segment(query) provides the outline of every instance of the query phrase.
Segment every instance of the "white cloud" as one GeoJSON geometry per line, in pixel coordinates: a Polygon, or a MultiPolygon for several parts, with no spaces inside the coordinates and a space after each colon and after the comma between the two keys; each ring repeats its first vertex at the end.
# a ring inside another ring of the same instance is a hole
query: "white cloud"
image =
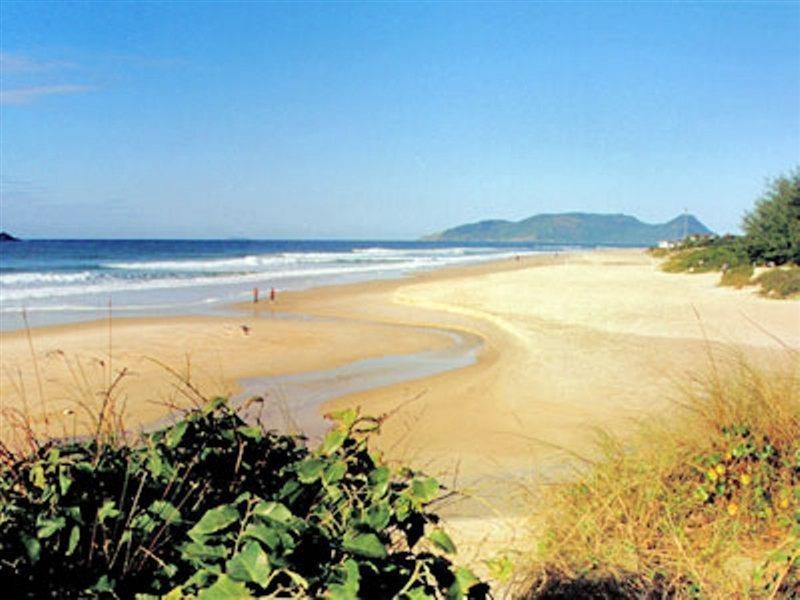
{"type": "Polygon", "coordinates": [[[17,105],[28,104],[45,96],[72,94],[88,92],[94,90],[91,86],[72,84],[60,84],[58,85],[44,85],[4,90],[0,90],[0,104],[17,105]]]}
{"type": "Polygon", "coordinates": [[[75,67],[75,64],[67,61],[57,60],[39,60],[23,55],[4,52],[0,52],[0,74],[17,73],[32,73],[58,69],[71,68],[75,67]]]}

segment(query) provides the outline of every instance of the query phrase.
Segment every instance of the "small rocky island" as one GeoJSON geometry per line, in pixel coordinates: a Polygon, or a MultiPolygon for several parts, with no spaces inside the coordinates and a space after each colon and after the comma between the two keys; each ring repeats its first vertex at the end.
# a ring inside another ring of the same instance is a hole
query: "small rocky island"
{"type": "Polygon", "coordinates": [[[5,232],[0,232],[0,242],[17,242],[21,241],[20,239],[13,236],[12,235],[5,232]]]}

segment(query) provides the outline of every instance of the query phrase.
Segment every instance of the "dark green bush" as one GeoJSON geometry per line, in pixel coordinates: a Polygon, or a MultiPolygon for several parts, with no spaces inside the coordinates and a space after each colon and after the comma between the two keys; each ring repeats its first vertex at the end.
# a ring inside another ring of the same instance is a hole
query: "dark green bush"
{"type": "Polygon", "coordinates": [[[379,423],[349,410],[338,415],[337,425],[317,450],[308,450],[300,438],[275,434],[247,424],[221,399],[189,414],[172,426],[144,436],[141,444],[130,446],[90,442],[49,443],[33,455],[10,461],[0,468],[0,588],[26,598],[149,597],[249,598],[262,596],[399,597],[410,598],[484,596],[488,590],[469,570],[455,567],[446,555],[456,552],[452,542],[427,506],[441,495],[437,481],[405,470],[395,474],[371,456],[365,438],[379,423]]]}
{"type": "Polygon", "coordinates": [[[792,262],[800,265],[800,169],[790,175],[778,178],[770,184],[767,190],[757,202],[753,211],[744,217],[743,227],[745,233],[744,240],[751,260],[759,264],[772,262],[778,265],[792,262]]]}

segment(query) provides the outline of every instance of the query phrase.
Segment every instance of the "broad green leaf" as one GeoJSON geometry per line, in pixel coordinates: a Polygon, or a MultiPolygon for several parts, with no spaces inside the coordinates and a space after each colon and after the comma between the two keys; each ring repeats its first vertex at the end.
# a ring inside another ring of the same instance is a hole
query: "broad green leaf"
{"type": "Polygon", "coordinates": [[[275,549],[279,544],[281,540],[279,533],[263,524],[264,523],[252,523],[247,526],[242,535],[243,538],[250,538],[255,539],[261,542],[271,549],[275,549]]]}
{"type": "Polygon", "coordinates": [[[259,442],[263,437],[263,433],[261,428],[256,426],[241,426],[236,429],[240,433],[244,436],[259,442]]]}
{"type": "Polygon", "coordinates": [[[217,579],[222,573],[220,566],[215,564],[215,565],[198,568],[182,585],[183,588],[188,589],[192,588],[201,589],[210,587],[211,583],[217,579]]]}
{"type": "Polygon", "coordinates": [[[345,430],[349,430],[358,417],[358,410],[351,408],[332,412],[324,415],[329,419],[337,423],[345,430]]]}
{"type": "Polygon", "coordinates": [[[278,502],[260,502],[253,510],[253,514],[259,517],[282,523],[288,523],[293,519],[293,515],[286,506],[278,502]]]}
{"type": "Polygon", "coordinates": [[[113,500],[108,499],[103,502],[102,506],[98,510],[97,516],[99,523],[103,523],[107,519],[114,519],[120,516],[121,512],[116,508],[113,500]]]}
{"type": "Polygon", "coordinates": [[[35,538],[23,533],[21,536],[21,540],[25,548],[26,553],[31,563],[35,564],[39,560],[41,549],[41,543],[35,538]]]}
{"type": "Polygon", "coordinates": [[[341,447],[346,438],[346,432],[340,429],[336,429],[329,432],[328,433],[325,438],[319,449],[319,452],[324,455],[330,455],[341,447]]]}
{"type": "Polygon", "coordinates": [[[58,470],[59,486],[60,491],[61,495],[65,495],[68,491],[72,483],[72,478],[70,477],[66,468],[61,465],[58,470]]]}
{"type": "Polygon", "coordinates": [[[394,504],[394,510],[397,520],[401,522],[405,521],[411,512],[411,501],[406,495],[402,495],[397,497],[394,504]]]}
{"type": "Polygon", "coordinates": [[[435,529],[428,534],[427,538],[436,546],[440,549],[449,554],[455,554],[457,551],[453,542],[449,535],[442,529],[435,529]]]}
{"type": "Polygon", "coordinates": [[[342,584],[333,584],[328,587],[324,597],[329,600],[354,600],[358,596],[342,584]]]}
{"type": "Polygon", "coordinates": [[[343,547],[354,554],[371,558],[383,558],[387,556],[387,552],[385,547],[378,537],[372,533],[366,533],[364,534],[358,534],[345,537],[343,541],[343,547]]]}
{"type": "Polygon", "coordinates": [[[290,533],[284,530],[280,530],[276,533],[278,533],[280,541],[280,545],[283,547],[282,552],[288,553],[290,551],[295,548],[296,544],[295,540],[290,533]]]}
{"type": "Polygon", "coordinates": [[[309,587],[309,583],[304,577],[297,573],[288,569],[283,569],[283,574],[289,576],[292,581],[298,586],[305,590],[309,587]]]}
{"type": "Polygon", "coordinates": [[[360,574],[358,564],[354,559],[347,559],[343,565],[344,577],[344,581],[340,583],[334,584],[328,588],[326,596],[331,600],[351,600],[358,597],[360,585],[360,574]]]}
{"type": "Polygon", "coordinates": [[[322,477],[323,481],[326,485],[331,485],[341,480],[344,476],[347,470],[345,462],[341,460],[337,460],[328,466],[325,470],[322,477]]]}
{"type": "Polygon", "coordinates": [[[205,405],[202,410],[203,414],[209,414],[223,407],[226,403],[226,398],[214,398],[205,405]]]}
{"type": "Polygon", "coordinates": [[[237,510],[229,505],[222,505],[207,511],[198,522],[187,534],[193,539],[214,533],[227,527],[239,519],[239,514],[237,510]]]}
{"type": "Polygon", "coordinates": [[[459,567],[454,570],[455,580],[449,589],[447,595],[449,600],[460,600],[467,596],[468,592],[471,587],[479,582],[478,578],[468,569],[461,567],[459,567]]]}
{"type": "Polygon", "coordinates": [[[55,534],[66,526],[66,522],[64,517],[54,517],[56,518],[37,519],[37,523],[38,527],[37,532],[37,537],[40,539],[45,539],[55,534]]]}
{"type": "Polygon", "coordinates": [[[429,478],[423,479],[416,479],[412,482],[411,491],[414,497],[422,503],[428,503],[435,499],[439,493],[439,483],[433,478],[429,478]]]}
{"type": "Polygon", "coordinates": [[[151,449],[148,455],[147,464],[147,468],[155,478],[159,478],[164,470],[164,466],[162,458],[159,452],[155,449],[151,449]]]}
{"type": "Polygon", "coordinates": [[[68,517],[72,520],[76,522],[82,524],[83,522],[80,506],[75,505],[73,506],[67,506],[62,508],[62,512],[68,517]]]}
{"type": "Polygon", "coordinates": [[[307,484],[316,481],[322,473],[326,465],[325,461],[318,459],[306,459],[299,464],[297,468],[297,473],[299,481],[307,484]]]}
{"type": "Polygon", "coordinates": [[[381,466],[371,471],[369,475],[369,481],[372,488],[373,496],[378,497],[383,496],[388,489],[390,478],[390,472],[388,468],[384,466],[381,466]]]}
{"type": "Polygon", "coordinates": [[[96,592],[106,592],[110,593],[114,591],[114,584],[107,574],[102,574],[99,578],[95,583],[90,589],[91,591],[96,592]]]}
{"type": "Polygon", "coordinates": [[[65,555],[70,557],[76,549],[80,539],[80,528],[78,525],[74,525],[71,530],[65,555]]]}
{"type": "Polygon", "coordinates": [[[408,600],[434,600],[435,596],[426,593],[424,587],[420,586],[419,587],[415,587],[410,590],[406,592],[405,597],[408,600]]]}
{"type": "Polygon", "coordinates": [[[455,572],[456,580],[460,583],[461,589],[465,591],[474,585],[480,582],[477,576],[469,569],[465,567],[456,567],[455,572]]]}
{"type": "Polygon", "coordinates": [[[83,473],[94,473],[94,468],[91,462],[84,461],[80,461],[74,465],[75,470],[79,471],[83,473]]]}
{"type": "Polygon", "coordinates": [[[203,562],[209,560],[222,559],[227,556],[227,551],[225,547],[220,545],[209,545],[196,542],[191,542],[181,546],[181,554],[185,559],[203,562]]]}
{"type": "Polygon", "coordinates": [[[46,479],[44,469],[41,464],[37,464],[31,468],[29,475],[29,479],[34,486],[40,489],[44,489],[46,486],[46,479]]]}
{"type": "Polygon", "coordinates": [[[254,583],[258,585],[262,588],[266,586],[270,578],[270,573],[271,569],[267,555],[258,542],[252,541],[245,544],[244,548],[226,563],[226,573],[233,579],[247,583],[254,583]]]}
{"type": "Polygon", "coordinates": [[[178,509],[170,502],[162,500],[155,500],[150,507],[150,512],[158,516],[162,520],[171,525],[176,525],[182,523],[182,518],[178,509]]]}
{"type": "Polygon", "coordinates": [[[173,564],[167,564],[165,563],[161,565],[161,571],[171,580],[175,576],[178,571],[178,566],[173,564]]]}
{"type": "Polygon", "coordinates": [[[61,450],[57,447],[53,447],[47,452],[47,457],[48,461],[51,465],[55,465],[59,462],[61,455],[61,450]]]}
{"type": "Polygon", "coordinates": [[[157,522],[149,515],[145,513],[141,513],[132,519],[130,526],[132,530],[138,530],[142,532],[149,533],[153,531],[157,525],[157,522]]]}
{"type": "Polygon", "coordinates": [[[169,591],[163,598],[163,600],[182,600],[184,597],[182,586],[177,586],[169,591]]]}
{"type": "Polygon", "coordinates": [[[165,439],[166,445],[170,448],[174,448],[179,445],[188,427],[188,421],[182,420],[169,429],[165,439]]]}
{"type": "Polygon", "coordinates": [[[371,528],[377,531],[383,530],[389,523],[391,516],[391,512],[389,507],[384,501],[384,503],[372,505],[367,509],[365,521],[371,528]]]}
{"type": "Polygon", "coordinates": [[[238,506],[243,504],[247,504],[253,498],[253,494],[250,492],[243,492],[236,497],[232,504],[238,506]]]}
{"type": "Polygon", "coordinates": [[[343,494],[341,487],[332,486],[328,486],[326,489],[327,496],[330,502],[335,503],[340,499],[343,494]]]}
{"type": "Polygon", "coordinates": [[[198,596],[200,600],[248,600],[253,597],[243,583],[237,582],[223,574],[219,576],[215,583],[208,588],[199,592],[198,596]]]}

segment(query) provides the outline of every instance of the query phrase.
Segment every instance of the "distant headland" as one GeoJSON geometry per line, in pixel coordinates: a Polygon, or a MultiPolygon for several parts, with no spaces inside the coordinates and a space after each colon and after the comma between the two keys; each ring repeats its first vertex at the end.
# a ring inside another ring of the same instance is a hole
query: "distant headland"
{"type": "Polygon", "coordinates": [[[705,235],[713,232],[692,215],[681,215],[665,223],[657,224],[644,223],[635,217],[623,214],[600,214],[574,212],[557,214],[539,214],[517,222],[502,220],[488,220],[463,225],[423,237],[425,241],[528,242],[564,244],[589,244],[654,245],[660,241],[682,239],[688,235],[705,235]]]}
{"type": "Polygon", "coordinates": [[[6,232],[0,232],[0,242],[15,242],[22,241],[18,238],[17,238],[6,232]]]}

